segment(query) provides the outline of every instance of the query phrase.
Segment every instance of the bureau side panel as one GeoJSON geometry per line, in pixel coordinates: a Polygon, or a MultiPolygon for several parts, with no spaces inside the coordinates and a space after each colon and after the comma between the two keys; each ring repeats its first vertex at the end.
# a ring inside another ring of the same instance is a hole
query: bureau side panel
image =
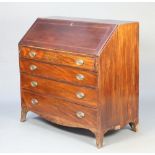
{"type": "Polygon", "coordinates": [[[117,82],[117,76],[118,74],[117,69],[117,65],[116,67],[118,57],[117,54],[118,48],[117,43],[118,33],[117,28],[106,45],[101,54],[98,60],[99,68],[98,84],[99,92],[99,106],[98,123],[100,130],[101,133],[105,133],[105,132],[119,123],[118,115],[119,113],[119,108],[117,104],[118,96],[116,88],[117,82]]]}
{"type": "Polygon", "coordinates": [[[118,63],[119,64],[117,69],[119,73],[118,77],[119,76],[117,84],[118,89],[119,93],[119,105],[120,113],[119,111],[120,121],[120,125],[122,126],[130,122],[138,123],[138,119],[139,91],[139,24],[137,23],[134,23],[130,24],[120,25],[118,28],[118,55],[120,59],[118,63]]]}
{"type": "Polygon", "coordinates": [[[138,107],[139,85],[139,70],[138,47],[138,36],[139,28],[138,23],[127,24],[119,25],[104,49],[99,59],[99,81],[98,85],[99,89],[99,94],[100,112],[98,120],[101,121],[101,128],[104,132],[110,129],[118,129],[124,126],[130,122],[138,123],[138,107]]]}

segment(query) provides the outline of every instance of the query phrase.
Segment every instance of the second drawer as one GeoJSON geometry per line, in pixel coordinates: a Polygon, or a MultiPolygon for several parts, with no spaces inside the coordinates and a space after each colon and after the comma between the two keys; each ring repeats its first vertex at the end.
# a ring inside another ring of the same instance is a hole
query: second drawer
{"type": "Polygon", "coordinates": [[[96,87],[97,80],[97,76],[96,73],[87,71],[83,71],[83,70],[70,67],[65,67],[65,66],[43,63],[31,60],[23,59],[21,59],[20,62],[20,66],[21,72],[29,73],[30,74],[44,77],[53,79],[67,82],[72,83],[79,85],[92,87],[96,87]]]}

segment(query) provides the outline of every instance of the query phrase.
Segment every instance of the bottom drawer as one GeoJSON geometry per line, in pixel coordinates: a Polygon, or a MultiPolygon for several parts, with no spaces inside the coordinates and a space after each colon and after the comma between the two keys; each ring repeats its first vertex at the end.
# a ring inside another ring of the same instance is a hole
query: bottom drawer
{"type": "Polygon", "coordinates": [[[96,129],[97,119],[97,113],[96,109],[90,108],[85,107],[77,104],[71,103],[67,101],[52,97],[49,97],[26,91],[23,91],[22,89],[22,100],[25,105],[26,103],[27,109],[38,114],[48,120],[62,125],[74,127],[86,128],[94,131],[96,129]]]}

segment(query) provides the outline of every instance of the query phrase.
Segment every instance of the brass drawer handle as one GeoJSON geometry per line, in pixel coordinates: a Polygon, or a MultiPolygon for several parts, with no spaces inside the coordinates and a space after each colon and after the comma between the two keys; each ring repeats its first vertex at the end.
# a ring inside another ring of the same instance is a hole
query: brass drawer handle
{"type": "Polygon", "coordinates": [[[82,118],[85,116],[84,112],[80,111],[77,111],[76,114],[77,117],[81,119],[82,118]]]}
{"type": "Polygon", "coordinates": [[[76,65],[80,66],[84,64],[84,61],[82,59],[78,59],[77,61],[76,59],[76,65]]]}
{"type": "Polygon", "coordinates": [[[81,99],[85,97],[85,94],[82,92],[77,92],[76,94],[77,98],[81,99]]]}
{"type": "Polygon", "coordinates": [[[37,68],[37,66],[35,65],[30,65],[30,67],[29,67],[31,71],[38,69],[37,68]]]}
{"type": "Polygon", "coordinates": [[[36,87],[38,84],[36,81],[32,81],[31,84],[32,87],[36,87]]]}
{"type": "Polygon", "coordinates": [[[84,75],[80,74],[77,74],[76,77],[77,80],[83,80],[85,78],[84,75]]]}
{"type": "Polygon", "coordinates": [[[38,100],[36,99],[32,99],[31,102],[33,105],[37,104],[38,102],[38,100]]]}
{"type": "Polygon", "coordinates": [[[29,54],[30,57],[32,58],[36,56],[36,52],[32,51],[30,51],[29,54]]]}

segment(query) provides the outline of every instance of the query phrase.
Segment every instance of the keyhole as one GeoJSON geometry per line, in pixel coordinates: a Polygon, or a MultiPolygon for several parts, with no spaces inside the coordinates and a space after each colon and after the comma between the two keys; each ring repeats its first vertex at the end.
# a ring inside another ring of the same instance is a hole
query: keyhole
{"type": "Polygon", "coordinates": [[[70,23],[70,26],[73,26],[73,23],[70,23]]]}

